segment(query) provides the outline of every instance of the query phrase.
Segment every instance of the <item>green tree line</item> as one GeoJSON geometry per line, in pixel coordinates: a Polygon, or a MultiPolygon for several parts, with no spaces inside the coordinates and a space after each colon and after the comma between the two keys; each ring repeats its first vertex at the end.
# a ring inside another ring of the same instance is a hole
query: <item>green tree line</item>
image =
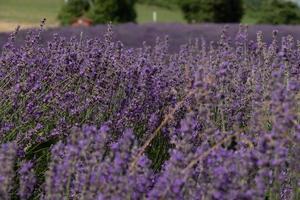
{"type": "Polygon", "coordinates": [[[295,2],[286,0],[166,0],[88,0],[69,0],[62,8],[58,16],[58,18],[63,26],[70,24],[80,17],[84,16],[91,19],[94,24],[111,22],[114,23],[135,22],[137,16],[134,5],[137,3],[153,5],[171,9],[177,7],[181,9],[185,19],[189,23],[199,23],[203,22],[222,23],[236,23],[240,22],[243,16],[248,13],[255,13],[255,22],[263,24],[300,24],[300,8],[295,2]]]}

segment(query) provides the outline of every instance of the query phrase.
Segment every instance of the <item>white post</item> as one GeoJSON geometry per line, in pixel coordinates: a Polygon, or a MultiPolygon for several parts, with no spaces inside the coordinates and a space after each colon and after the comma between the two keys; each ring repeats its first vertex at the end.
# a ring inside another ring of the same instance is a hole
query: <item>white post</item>
{"type": "Polygon", "coordinates": [[[157,22],[157,12],[155,11],[153,11],[153,22],[157,22]]]}

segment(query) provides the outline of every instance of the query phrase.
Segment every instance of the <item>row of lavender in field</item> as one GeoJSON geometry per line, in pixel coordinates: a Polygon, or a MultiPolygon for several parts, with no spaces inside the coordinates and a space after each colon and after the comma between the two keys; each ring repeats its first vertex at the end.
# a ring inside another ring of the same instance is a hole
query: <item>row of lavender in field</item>
{"type": "Polygon", "coordinates": [[[277,31],[273,31],[273,41],[269,46],[264,42],[262,32],[257,32],[257,41],[249,41],[247,27],[241,27],[236,36],[231,38],[225,29],[216,43],[203,40],[191,42],[182,46],[177,54],[168,53],[168,38],[158,39],[154,48],[144,43],[142,48],[126,49],[121,42],[113,42],[110,26],[103,40],[65,39],[56,34],[46,47],[39,43],[41,30],[30,31],[23,46],[15,47],[16,32],[11,35],[7,44],[3,47],[0,64],[0,199],[47,199],[51,200],[72,199],[207,199],[244,200],[259,199],[300,199],[300,127],[299,123],[300,103],[300,44],[290,36],[278,38],[277,31]]]}
{"type": "MultiPolygon", "coordinates": [[[[186,43],[191,39],[200,38],[204,38],[208,41],[217,41],[224,25],[220,24],[179,24],[173,23],[169,24],[157,23],[141,24],[128,23],[122,24],[114,25],[113,33],[113,41],[121,41],[126,48],[137,48],[142,47],[143,41],[146,41],[148,45],[154,46],[156,37],[161,37],[162,39],[165,35],[169,35],[169,45],[168,50],[172,53],[177,53],[182,45],[186,43]]],[[[65,27],[49,28],[41,33],[40,43],[46,46],[48,41],[53,39],[53,33],[57,33],[61,36],[64,36],[68,38],[71,36],[75,36],[79,38],[82,32],[83,39],[92,38],[102,38],[106,31],[106,25],[98,25],[90,27],[65,27]]],[[[269,45],[272,41],[272,31],[276,29],[280,30],[278,37],[280,38],[284,36],[291,35],[296,39],[300,39],[300,26],[284,25],[251,25],[248,31],[248,39],[252,40],[256,40],[256,35],[257,31],[263,31],[264,35],[264,41],[269,45]]],[[[15,41],[16,46],[20,46],[24,44],[24,40],[27,34],[28,30],[20,30],[15,41]]],[[[238,32],[239,26],[238,24],[229,24],[228,27],[227,33],[232,36],[238,32]]],[[[0,33],[0,54],[1,52],[1,47],[6,43],[9,33],[0,33]]]]}

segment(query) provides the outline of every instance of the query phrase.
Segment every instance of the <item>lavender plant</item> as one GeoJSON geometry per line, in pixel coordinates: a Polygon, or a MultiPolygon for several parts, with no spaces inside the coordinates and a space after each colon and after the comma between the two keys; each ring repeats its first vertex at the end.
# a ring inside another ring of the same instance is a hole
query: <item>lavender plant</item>
{"type": "Polygon", "coordinates": [[[42,199],[49,200],[72,199],[255,199],[300,199],[300,126],[299,122],[300,104],[300,43],[289,36],[279,39],[278,31],[273,32],[271,44],[264,43],[262,32],[258,32],[256,41],[249,39],[248,28],[241,26],[236,36],[232,36],[225,27],[217,42],[201,40],[191,41],[181,47],[179,53],[169,53],[169,38],[157,38],[154,48],[145,43],[139,48],[127,48],[120,42],[114,42],[111,25],[102,39],[64,38],[57,34],[44,47],[40,42],[43,30],[43,21],[41,28],[30,32],[23,46],[18,47],[15,42],[19,30],[11,34],[7,43],[3,48],[0,60],[0,162],[0,197],[4,199],[42,199]]]}

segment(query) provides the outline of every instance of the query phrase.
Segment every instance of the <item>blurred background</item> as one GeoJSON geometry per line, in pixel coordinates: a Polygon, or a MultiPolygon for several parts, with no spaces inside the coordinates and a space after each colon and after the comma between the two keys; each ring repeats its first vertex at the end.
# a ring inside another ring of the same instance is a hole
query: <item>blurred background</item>
{"type": "Polygon", "coordinates": [[[157,22],[158,23],[233,23],[258,24],[300,24],[300,0],[0,0],[0,32],[13,31],[18,24],[23,28],[39,26],[40,20],[45,17],[47,20],[47,27],[68,26],[86,26],[100,24],[104,24],[110,21],[114,23],[119,23],[132,22],[140,24],[157,22]]]}
{"type": "Polygon", "coordinates": [[[113,39],[121,41],[126,47],[130,48],[141,47],[145,41],[150,47],[155,44],[158,38],[163,39],[167,34],[169,37],[169,50],[172,52],[178,52],[180,46],[198,38],[199,40],[203,38],[208,41],[217,41],[225,23],[229,27],[228,31],[230,36],[234,37],[238,31],[240,24],[250,24],[248,33],[250,40],[256,40],[256,35],[257,31],[263,31],[264,35],[264,39],[267,43],[272,41],[272,31],[276,29],[279,30],[279,37],[290,35],[300,41],[300,0],[0,0],[0,53],[9,36],[9,32],[14,30],[19,25],[22,27],[16,39],[17,45],[22,45],[27,34],[26,28],[39,27],[41,19],[46,18],[46,31],[43,31],[40,42],[45,45],[53,38],[53,34],[57,33],[61,36],[68,38],[72,36],[85,39],[98,37],[102,38],[107,29],[107,23],[113,23],[113,39]]]}

